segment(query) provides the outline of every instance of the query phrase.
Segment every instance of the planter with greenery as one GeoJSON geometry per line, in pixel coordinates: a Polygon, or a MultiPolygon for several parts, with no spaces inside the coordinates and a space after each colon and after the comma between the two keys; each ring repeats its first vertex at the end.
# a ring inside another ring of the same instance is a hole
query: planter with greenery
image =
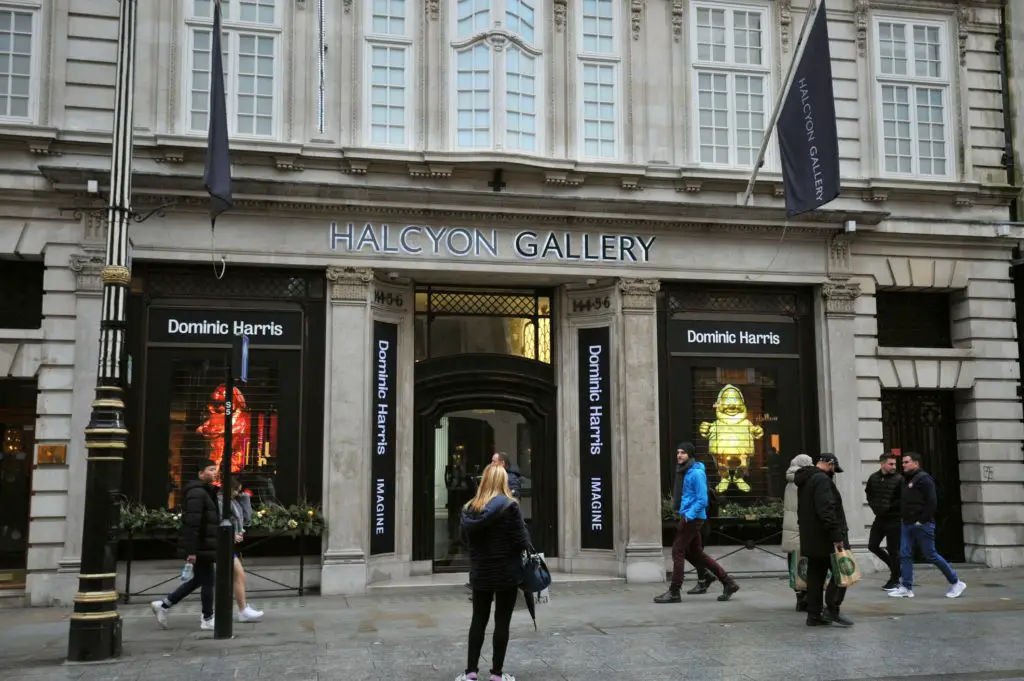
{"type": "MultiPolygon", "coordinates": [[[[301,502],[287,507],[279,504],[264,504],[254,512],[246,534],[252,536],[321,536],[326,530],[326,521],[319,506],[301,502]]],[[[181,513],[163,508],[157,509],[148,508],[139,503],[123,500],[120,509],[120,530],[126,535],[134,537],[161,537],[179,532],[181,524],[181,513]]]]}

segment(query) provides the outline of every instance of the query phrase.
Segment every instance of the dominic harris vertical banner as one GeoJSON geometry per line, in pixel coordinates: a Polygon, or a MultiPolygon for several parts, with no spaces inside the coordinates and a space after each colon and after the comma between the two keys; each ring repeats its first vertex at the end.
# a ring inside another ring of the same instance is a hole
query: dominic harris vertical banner
{"type": "Polygon", "coordinates": [[[370,551],[371,555],[395,552],[395,502],[396,450],[395,446],[396,426],[395,406],[397,385],[396,376],[398,325],[374,320],[371,366],[372,383],[371,474],[371,536],[370,551]]]}
{"type": "Polygon", "coordinates": [[[581,509],[581,549],[614,549],[613,522],[613,499],[610,396],[609,327],[578,329],[579,414],[581,509]]]}

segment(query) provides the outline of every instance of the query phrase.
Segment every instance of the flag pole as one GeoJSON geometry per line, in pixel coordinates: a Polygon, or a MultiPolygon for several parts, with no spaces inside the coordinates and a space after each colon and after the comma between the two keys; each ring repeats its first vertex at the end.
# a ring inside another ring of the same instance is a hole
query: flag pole
{"type": "Polygon", "coordinates": [[[755,182],[780,115],[784,101],[791,87],[795,70],[803,53],[808,33],[818,12],[825,0],[810,0],[812,5],[808,7],[793,56],[783,81],[783,87],[779,90],[768,125],[765,130],[761,146],[743,197],[741,206],[746,207],[752,195],[755,182]]]}

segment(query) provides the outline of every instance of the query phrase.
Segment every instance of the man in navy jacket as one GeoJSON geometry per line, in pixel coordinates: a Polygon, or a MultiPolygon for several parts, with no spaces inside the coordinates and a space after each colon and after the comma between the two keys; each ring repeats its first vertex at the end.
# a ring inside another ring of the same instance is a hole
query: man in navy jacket
{"type": "Polygon", "coordinates": [[[937,509],[937,494],[934,479],[921,468],[921,454],[907,452],[902,458],[904,480],[901,496],[901,584],[896,590],[890,591],[889,596],[899,598],[913,598],[913,559],[915,547],[919,548],[925,559],[940,570],[950,585],[946,598],[958,598],[967,587],[944,558],[937,553],[935,546],[935,517],[937,509]]]}
{"type": "Polygon", "coordinates": [[[680,517],[672,552],[673,562],[673,571],[669,590],[654,599],[654,603],[679,603],[686,558],[698,568],[702,567],[714,574],[725,588],[717,600],[726,601],[740,588],[722,567],[703,551],[701,528],[707,518],[708,494],[707,478],[703,464],[695,459],[695,447],[689,442],[679,444],[676,452],[677,468],[676,476],[681,482],[680,502],[677,511],[680,517]]]}

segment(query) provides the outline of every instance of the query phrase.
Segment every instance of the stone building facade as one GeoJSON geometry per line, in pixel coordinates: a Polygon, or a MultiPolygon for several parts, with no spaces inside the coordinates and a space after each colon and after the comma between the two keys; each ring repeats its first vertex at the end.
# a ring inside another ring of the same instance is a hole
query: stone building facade
{"type": "MultiPolygon", "coordinates": [[[[798,452],[835,451],[848,471],[839,478],[857,550],[863,550],[871,520],[862,489],[883,450],[921,451],[941,484],[941,544],[955,559],[1001,567],[1024,563],[1024,443],[1011,259],[1024,230],[1005,222],[1016,193],[1003,166],[1006,127],[999,51],[1000,5],[993,0],[830,0],[828,11],[843,184],[841,196],[824,210],[786,220],[774,141],[748,207],[739,202],[807,8],[800,0],[391,0],[379,3],[264,0],[226,0],[225,43],[235,202],[211,233],[202,181],[209,79],[210,1],[178,0],[139,4],[134,211],[159,213],[134,229],[127,403],[133,439],[122,491],[150,507],[170,506],[192,460],[218,451],[214,398],[227,347],[220,327],[252,329],[254,370],[246,392],[244,479],[274,500],[321,504],[329,526],[307,577],[326,593],[358,593],[378,584],[463,566],[452,516],[490,451],[507,451],[528,482],[523,502],[535,540],[557,570],[655,582],[665,578],[663,499],[670,489],[675,443],[693,440],[721,486],[714,548],[735,571],[784,570],[768,509],[781,494],[780,469],[798,452]],[[749,442],[730,442],[715,405],[741,392],[749,419],[749,442]]],[[[0,330],[0,382],[28,378],[37,394],[27,520],[21,574],[28,604],[68,603],[77,585],[85,473],[83,438],[94,387],[103,242],[102,207],[109,163],[118,3],[114,0],[0,0],[0,38],[10,37],[9,95],[0,99],[0,141],[4,155],[0,266],[25,260],[42,268],[39,328],[0,330]]],[[[293,565],[286,546],[253,561],[293,565]]],[[[169,555],[153,548],[156,572],[173,570],[169,555]]]]}

